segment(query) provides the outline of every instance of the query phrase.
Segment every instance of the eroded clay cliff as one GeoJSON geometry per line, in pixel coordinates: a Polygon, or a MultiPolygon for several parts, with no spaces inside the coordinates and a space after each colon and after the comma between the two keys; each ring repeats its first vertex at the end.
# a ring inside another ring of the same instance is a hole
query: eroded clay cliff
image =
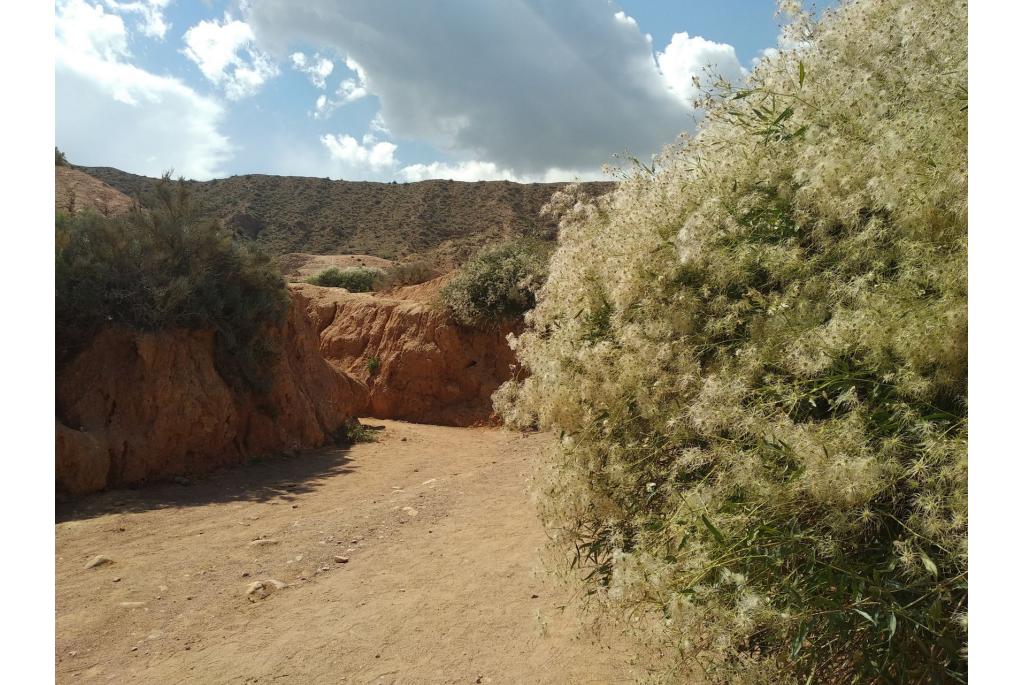
{"type": "Polygon", "coordinates": [[[494,423],[491,395],[513,372],[515,358],[506,340],[512,325],[496,329],[468,328],[454,323],[429,301],[437,284],[426,284],[403,289],[393,294],[362,294],[304,284],[292,284],[291,288],[296,300],[305,302],[308,314],[319,332],[321,352],[328,362],[365,383],[369,390],[368,416],[459,426],[494,423]]]}
{"type": "Polygon", "coordinates": [[[239,462],[248,457],[299,448],[320,446],[332,440],[343,423],[365,412],[368,396],[366,385],[327,363],[320,355],[318,331],[307,317],[307,300],[295,296],[285,322],[267,333],[281,350],[270,391],[259,397],[236,389],[223,380],[214,363],[214,333],[210,331],[174,331],[142,333],[120,329],[105,330],[57,375],[56,480],[58,491],[75,494],[116,486],[132,485],[180,474],[198,473],[239,462]]]}

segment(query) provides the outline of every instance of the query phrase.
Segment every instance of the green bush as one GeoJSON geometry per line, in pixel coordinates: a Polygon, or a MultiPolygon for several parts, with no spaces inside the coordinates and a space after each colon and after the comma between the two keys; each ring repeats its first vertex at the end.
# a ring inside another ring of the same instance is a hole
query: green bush
{"type": "Polygon", "coordinates": [[[503,244],[485,249],[461,267],[454,277],[443,286],[440,292],[440,300],[443,307],[456,321],[468,326],[481,326],[496,325],[519,316],[534,306],[536,292],[544,281],[550,249],[542,243],[524,240],[503,244]]]}
{"type": "Polygon", "coordinates": [[[361,267],[355,267],[340,269],[335,267],[331,267],[309,278],[306,282],[319,286],[343,288],[352,292],[368,292],[374,289],[375,285],[384,274],[380,269],[361,267]]]}
{"type": "Polygon", "coordinates": [[[358,420],[353,419],[339,427],[334,436],[336,443],[344,445],[353,445],[359,443],[370,443],[378,441],[378,437],[377,432],[380,428],[375,428],[359,423],[358,420]]]}
{"type": "Polygon", "coordinates": [[[380,368],[380,360],[377,356],[372,356],[367,359],[367,369],[370,376],[373,376],[377,374],[380,368]]]}
{"type": "Polygon", "coordinates": [[[215,221],[197,219],[184,182],[172,183],[166,175],[147,202],[152,210],[135,209],[124,217],[105,217],[87,211],[73,216],[58,214],[56,224],[56,345],[59,364],[69,359],[105,326],[120,325],[144,332],[178,328],[216,330],[217,368],[229,382],[258,391],[267,390],[275,351],[269,348],[264,333],[267,326],[283,321],[289,300],[282,278],[267,257],[248,245],[237,242],[215,221]]]}
{"type": "Polygon", "coordinates": [[[65,154],[61,151],[55,145],[55,166],[68,166],[69,164],[65,154]]]}
{"type": "Polygon", "coordinates": [[[609,608],[635,617],[646,608],[654,619],[630,621],[679,656],[667,680],[688,681],[695,671],[715,682],[966,683],[967,529],[967,3],[961,0],[862,0],[826,13],[818,24],[798,13],[786,33],[797,48],[764,58],[740,89],[715,83],[699,132],[665,151],[651,168],[637,168],[607,199],[579,203],[571,188],[550,203],[561,215],[560,242],[526,332],[514,343],[530,377],[503,387],[494,399],[508,422],[539,423],[559,436],[544,482],[544,517],[588,575],[589,591],[609,608]]]}

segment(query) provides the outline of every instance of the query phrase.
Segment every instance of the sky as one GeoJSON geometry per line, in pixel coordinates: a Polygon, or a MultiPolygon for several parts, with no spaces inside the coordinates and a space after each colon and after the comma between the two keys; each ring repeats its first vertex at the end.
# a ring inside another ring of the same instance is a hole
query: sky
{"type": "Polygon", "coordinates": [[[57,0],[55,22],[56,143],[74,164],[112,167],[153,177],[167,171],[197,180],[252,173],[403,182],[427,179],[545,181],[606,179],[601,167],[627,154],[645,160],[697,124],[692,77],[706,79],[707,70],[739,82],[765,50],[777,47],[779,26],[774,0],[444,0],[201,0],[57,0]]]}

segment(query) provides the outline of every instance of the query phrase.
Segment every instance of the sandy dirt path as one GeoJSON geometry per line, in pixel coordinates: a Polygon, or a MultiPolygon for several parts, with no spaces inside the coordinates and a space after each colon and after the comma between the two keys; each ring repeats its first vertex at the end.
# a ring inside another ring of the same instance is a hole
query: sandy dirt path
{"type": "Polygon", "coordinates": [[[629,683],[622,653],[579,636],[581,623],[567,590],[545,577],[539,557],[546,538],[526,493],[526,480],[546,436],[524,436],[493,429],[449,428],[372,420],[386,427],[379,442],[271,459],[218,473],[200,481],[105,493],[58,507],[56,533],[56,670],[59,683],[629,683]],[[255,603],[245,595],[248,584],[272,578],[288,585],[255,603]],[[96,555],[107,555],[114,563],[84,568],[96,555]]]}

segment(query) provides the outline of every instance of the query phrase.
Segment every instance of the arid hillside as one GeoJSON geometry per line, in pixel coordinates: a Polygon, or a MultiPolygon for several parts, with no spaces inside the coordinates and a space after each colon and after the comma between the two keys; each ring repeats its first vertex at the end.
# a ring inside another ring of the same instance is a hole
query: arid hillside
{"type": "Polygon", "coordinates": [[[55,211],[71,214],[89,209],[108,216],[128,211],[133,203],[130,197],[85,172],[68,166],[55,166],[55,211]]]}
{"type": "MultiPolygon", "coordinates": [[[[246,175],[200,182],[187,182],[202,213],[221,219],[239,234],[254,240],[274,256],[289,253],[336,254],[364,254],[395,260],[414,254],[430,256],[443,263],[458,263],[484,245],[521,234],[549,236],[555,231],[555,222],[549,217],[540,217],[540,209],[564,183],[520,184],[504,181],[463,182],[435,180],[412,183],[391,183],[336,181],[322,178],[246,175]]],[[[130,197],[142,197],[157,180],[107,167],[76,167],[130,197]]],[[[601,195],[614,188],[611,182],[584,183],[588,195],[601,195]]]]}

